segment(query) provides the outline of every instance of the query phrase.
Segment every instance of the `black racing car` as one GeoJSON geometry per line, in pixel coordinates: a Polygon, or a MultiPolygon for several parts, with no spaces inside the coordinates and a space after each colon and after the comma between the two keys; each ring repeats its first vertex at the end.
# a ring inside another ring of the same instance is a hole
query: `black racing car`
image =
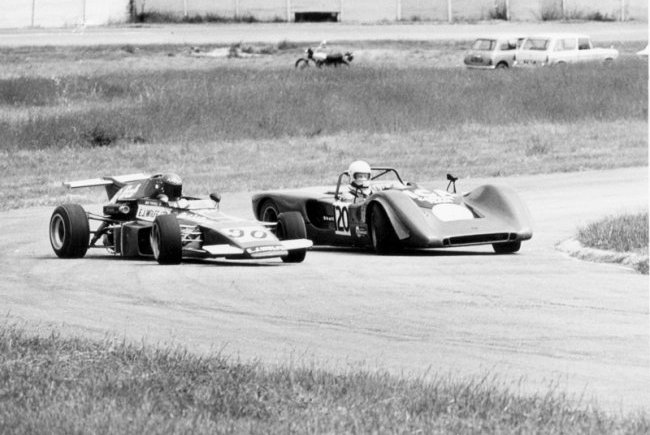
{"type": "Polygon", "coordinates": [[[380,253],[392,251],[403,248],[444,248],[490,244],[496,253],[513,253],[519,250],[522,242],[533,237],[529,213],[526,206],[514,191],[508,187],[486,184],[464,194],[456,194],[455,177],[448,175],[447,190],[425,190],[412,183],[406,183],[393,167],[373,167],[370,186],[373,193],[366,197],[351,198],[347,195],[346,187],[349,176],[347,172],[340,173],[336,186],[332,188],[308,188],[261,192],[252,197],[253,214],[261,221],[276,222],[283,213],[299,211],[306,224],[307,237],[317,245],[370,246],[380,253]]]}

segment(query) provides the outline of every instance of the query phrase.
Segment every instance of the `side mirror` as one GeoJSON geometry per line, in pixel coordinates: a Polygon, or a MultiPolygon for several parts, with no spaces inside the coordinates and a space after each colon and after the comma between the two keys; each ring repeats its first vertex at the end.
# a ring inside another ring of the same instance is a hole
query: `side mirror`
{"type": "Polygon", "coordinates": [[[218,193],[213,193],[215,192],[211,193],[210,193],[209,197],[216,203],[219,204],[221,200],[221,195],[218,193]]]}

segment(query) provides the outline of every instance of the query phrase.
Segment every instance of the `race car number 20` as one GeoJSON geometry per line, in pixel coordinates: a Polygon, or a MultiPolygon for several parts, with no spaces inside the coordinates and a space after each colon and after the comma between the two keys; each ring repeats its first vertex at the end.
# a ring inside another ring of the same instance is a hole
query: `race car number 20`
{"type": "Polygon", "coordinates": [[[346,203],[340,202],[334,203],[335,217],[335,233],[341,235],[350,235],[350,224],[348,207],[346,203]]]}

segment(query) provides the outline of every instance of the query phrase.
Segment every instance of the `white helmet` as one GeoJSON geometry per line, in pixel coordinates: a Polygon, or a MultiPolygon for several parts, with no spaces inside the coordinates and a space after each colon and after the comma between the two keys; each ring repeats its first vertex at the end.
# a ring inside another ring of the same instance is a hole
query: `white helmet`
{"type": "Polygon", "coordinates": [[[366,188],[370,186],[371,168],[367,162],[360,160],[351,163],[348,170],[348,174],[351,179],[351,183],[354,187],[361,188],[361,187],[366,188]]]}

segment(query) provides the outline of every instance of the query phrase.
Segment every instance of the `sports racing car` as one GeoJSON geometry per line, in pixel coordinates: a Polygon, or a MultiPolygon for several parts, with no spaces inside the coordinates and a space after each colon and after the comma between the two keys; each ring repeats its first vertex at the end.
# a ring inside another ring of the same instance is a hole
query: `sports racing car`
{"type": "Polygon", "coordinates": [[[279,213],[275,222],[260,222],[232,217],[219,210],[220,196],[215,193],[204,199],[189,197],[180,195],[180,184],[164,191],[164,175],[131,174],[68,182],[63,183],[68,188],[104,186],[109,199],[101,214],[90,213],[78,204],[64,204],[56,207],[50,219],[49,232],[51,245],[57,256],[64,258],[79,258],[84,256],[89,248],[106,248],[110,253],[124,257],[153,257],[161,264],[178,264],[185,258],[223,257],[227,259],[247,259],[280,258],[285,262],[302,262],[312,242],[306,238],[306,228],[300,212],[279,213]],[[172,189],[178,189],[178,196],[170,197],[172,189]]]}
{"type": "Polygon", "coordinates": [[[518,252],[522,242],[532,237],[531,221],[527,207],[511,188],[487,184],[463,194],[456,193],[456,177],[447,174],[447,190],[426,190],[413,183],[404,182],[397,170],[390,167],[373,167],[370,179],[370,195],[350,196],[346,190],[350,176],[347,171],[340,174],[334,188],[309,188],[262,192],[253,196],[252,203],[254,214],[261,221],[276,222],[283,213],[299,211],[306,224],[307,237],[316,245],[369,246],[380,254],[406,248],[446,248],[490,244],[495,252],[501,254],[518,252]]]}

